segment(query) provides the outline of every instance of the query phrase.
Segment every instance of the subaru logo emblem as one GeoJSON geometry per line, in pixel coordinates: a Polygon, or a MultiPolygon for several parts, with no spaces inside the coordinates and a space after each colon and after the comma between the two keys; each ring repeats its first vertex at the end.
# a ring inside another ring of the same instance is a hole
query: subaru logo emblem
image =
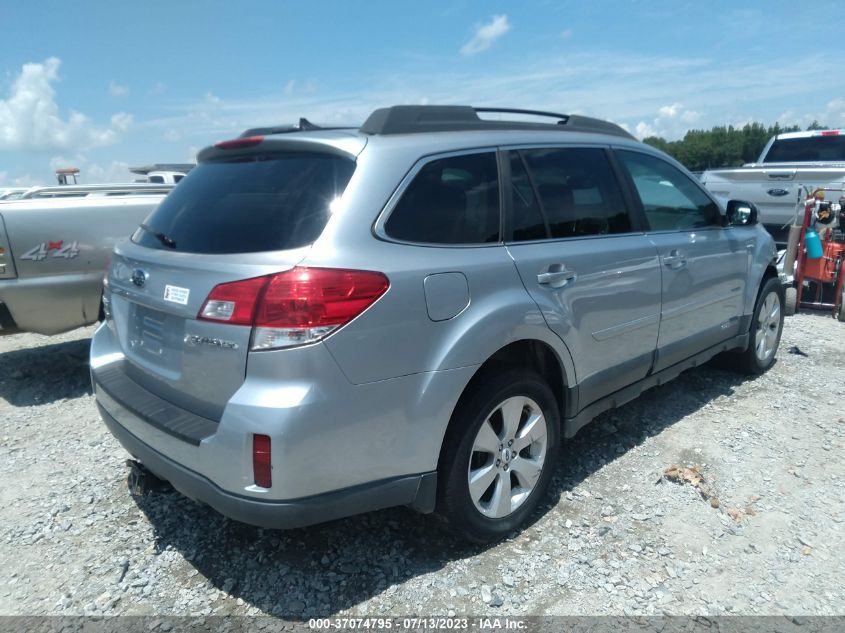
{"type": "Polygon", "coordinates": [[[144,287],[148,274],[141,269],[135,269],[131,274],[130,279],[133,284],[138,287],[144,287]]]}
{"type": "Polygon", "coordinates": [[[767,193],[772,196],[776,197],[780,197],[788,195],[789,191],[785,189],[778,188],[768,189],[767,193]]]}

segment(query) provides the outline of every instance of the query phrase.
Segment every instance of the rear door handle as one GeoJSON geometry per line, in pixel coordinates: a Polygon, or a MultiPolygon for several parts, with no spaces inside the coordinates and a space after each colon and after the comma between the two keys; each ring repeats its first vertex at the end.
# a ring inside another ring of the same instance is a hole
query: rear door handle
{"type": "Polygon", "coordinates": [[[663,264],[672,269],[679,269],[685,266],[687,262],[686,254],[678,249],[673,249],[669,254],[662,257],[663,264]]]}
{"type": "Polygon", "coordinates": [[[561,264],[551,264],[547,270],[538,274],[537,279],[538,283],[542,285],[548,285],[554,288],[561,288],[576,279],[576,274],[573,270],[568,270],[561,264]]]}

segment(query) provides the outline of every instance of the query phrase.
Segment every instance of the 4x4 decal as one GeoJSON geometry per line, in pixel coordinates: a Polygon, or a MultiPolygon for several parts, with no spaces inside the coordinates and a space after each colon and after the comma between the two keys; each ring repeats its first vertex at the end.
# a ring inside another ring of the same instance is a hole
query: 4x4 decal
{"type": "Polygon", "coordinates": [[[77,257],[79,254],[78,242],[72,242],[65,245],[63,240],[53,241],[43,242],[20,256],[20,260],[41,261],[49,257],[54,258],[58,258],[71,259],[77,257]]]}

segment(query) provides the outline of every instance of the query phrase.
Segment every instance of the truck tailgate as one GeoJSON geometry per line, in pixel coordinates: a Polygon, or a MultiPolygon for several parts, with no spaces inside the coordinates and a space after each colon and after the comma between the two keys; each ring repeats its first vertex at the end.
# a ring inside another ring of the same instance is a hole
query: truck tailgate
{"type": "Polygon", "coordinates": [[[2,215],[0,215],[0,279],[7,279],[16,277],[16,271],[8,238],[5,230],[5,226],[2,215]]]}
{"type": "Polygon", "coordinates": [[[761,222],[769,227],[782,227],[791,223],[795,216],[797,203],[804,187],[812,189],[819,186],[839,186],[845,179],[845,166],[837,168],[789,165],[770,166],[750,167],[708,171],[702,177],[702,182],[714,195],[729,199],[745,200],[754,203],[759,208],[761,222]]]}

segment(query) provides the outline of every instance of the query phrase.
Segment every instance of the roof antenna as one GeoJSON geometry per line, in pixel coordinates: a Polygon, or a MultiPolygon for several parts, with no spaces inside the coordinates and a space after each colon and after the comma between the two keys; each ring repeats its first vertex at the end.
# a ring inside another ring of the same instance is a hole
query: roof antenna
{"type": "Polygon", "coordinates": [[[299,130],[316,130],[323,129],[317,125],[312,123],[302,116],[299,120],[298,126],[299,130]]]}

